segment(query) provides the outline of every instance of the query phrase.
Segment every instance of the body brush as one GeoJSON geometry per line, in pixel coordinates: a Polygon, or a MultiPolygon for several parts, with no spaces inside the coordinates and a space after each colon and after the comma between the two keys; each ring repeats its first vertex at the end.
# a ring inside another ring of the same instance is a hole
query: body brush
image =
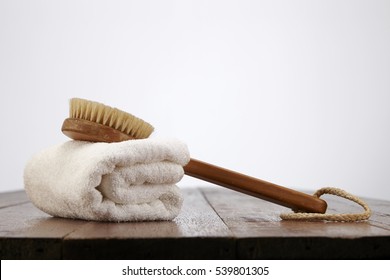
{"type": "MultiPolygon", "coordinates": [[[[153,131],[153,127],[148,123],[130,114],[120,110],[100,103],[78,98],[74,98],[70,100],[70,116],[64,122],[62,128],[62,132],[69,137],[75,140],[79,140],[95,142],[117,142],[134,139],[141,139],[148,138],[153,131]]],[[[237,191],[275,203],[292,209],[296,211],[301,211],[319,213],[325,213],[327,206],[325,201],[316,197],[284,187],[210,164],[192,158],[184,168],[184,174],[209,182],[237,191]]]]}

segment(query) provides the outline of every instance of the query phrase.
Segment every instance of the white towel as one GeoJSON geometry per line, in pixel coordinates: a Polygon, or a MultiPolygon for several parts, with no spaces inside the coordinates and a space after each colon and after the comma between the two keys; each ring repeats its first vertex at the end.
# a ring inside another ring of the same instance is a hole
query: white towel
{"type": "Polygon", "coordinates": [[[179,189],[175,184],[180,181],[184,174],[182,166],[189,162],[189,153],[186,145],[178,140],[150,138],[152,139],[134,140],[116,143],[94,143],[79,141],[70,141],[42,151],[34,156],[26,165],[24,172],[24,179],[25,189],[30,199],[36,207],[53,216],[100,221],[131,221],[170,220],[176,217],[181,209],[182,197],[179,189]]]}

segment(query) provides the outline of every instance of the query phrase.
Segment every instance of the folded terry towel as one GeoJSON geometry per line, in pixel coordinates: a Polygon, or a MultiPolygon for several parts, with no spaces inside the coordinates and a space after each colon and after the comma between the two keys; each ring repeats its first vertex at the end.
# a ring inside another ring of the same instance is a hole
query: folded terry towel
{"type": "Polygon", "coordinates": [[[175,218],[181,209],[182,197],[179,188],[174,184],[180,181],[184,173],[182,167],[189,162],[189,153],[186,145],[179,141],[172,139],[153,139],[133,140],[117,143],[94,143],[79,141],[69,141],[38,153],[27,163],[24,173],[25,189],[33,204],[45,212],[53,216],[101,221],[127,221],[170,220],[175,218]]]}

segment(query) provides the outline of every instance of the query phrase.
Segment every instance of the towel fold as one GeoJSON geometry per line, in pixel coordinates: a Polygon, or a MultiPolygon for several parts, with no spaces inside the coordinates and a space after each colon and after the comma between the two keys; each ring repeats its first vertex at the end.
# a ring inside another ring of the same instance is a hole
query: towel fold
{"type": "Polygon", "coordinates": [[[70,141],[42,151],[34,156],[26,165],[24,172],[24,179],[25,189],[30,199],[36,207],[53,216],[100,221],[129,221],[170,220],[176,217],[181,209],[182,197],[179,189],[175,184],[180,181],[184,174],[182,166],[189,162],[189,153],[186,145],[175,139],[151,139],[133,140],[117,143],[94,143],[79,141],[70,141]]]}

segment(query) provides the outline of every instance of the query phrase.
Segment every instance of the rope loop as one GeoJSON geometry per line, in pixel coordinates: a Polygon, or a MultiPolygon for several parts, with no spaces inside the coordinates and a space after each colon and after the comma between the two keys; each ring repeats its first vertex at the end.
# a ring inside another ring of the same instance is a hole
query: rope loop
{"type": "Polygon", "coordinates": [[[286,220],[296,220],[317,221],[321,221],[348,222],[353,222],[365,220],[369,219],[371,215],[371,210],[365,202],[359,198],[339,188],[326,187],[319,189],[312,195],[318,198],[324,194],[328,194],[338,196],[354,202],[358,204],[364,208],[364,212],[356,214],[352,213],[340,214],[329,214],[297,212],[291,213],[284,213],[280,215],[281,219],[286,220]]]}

